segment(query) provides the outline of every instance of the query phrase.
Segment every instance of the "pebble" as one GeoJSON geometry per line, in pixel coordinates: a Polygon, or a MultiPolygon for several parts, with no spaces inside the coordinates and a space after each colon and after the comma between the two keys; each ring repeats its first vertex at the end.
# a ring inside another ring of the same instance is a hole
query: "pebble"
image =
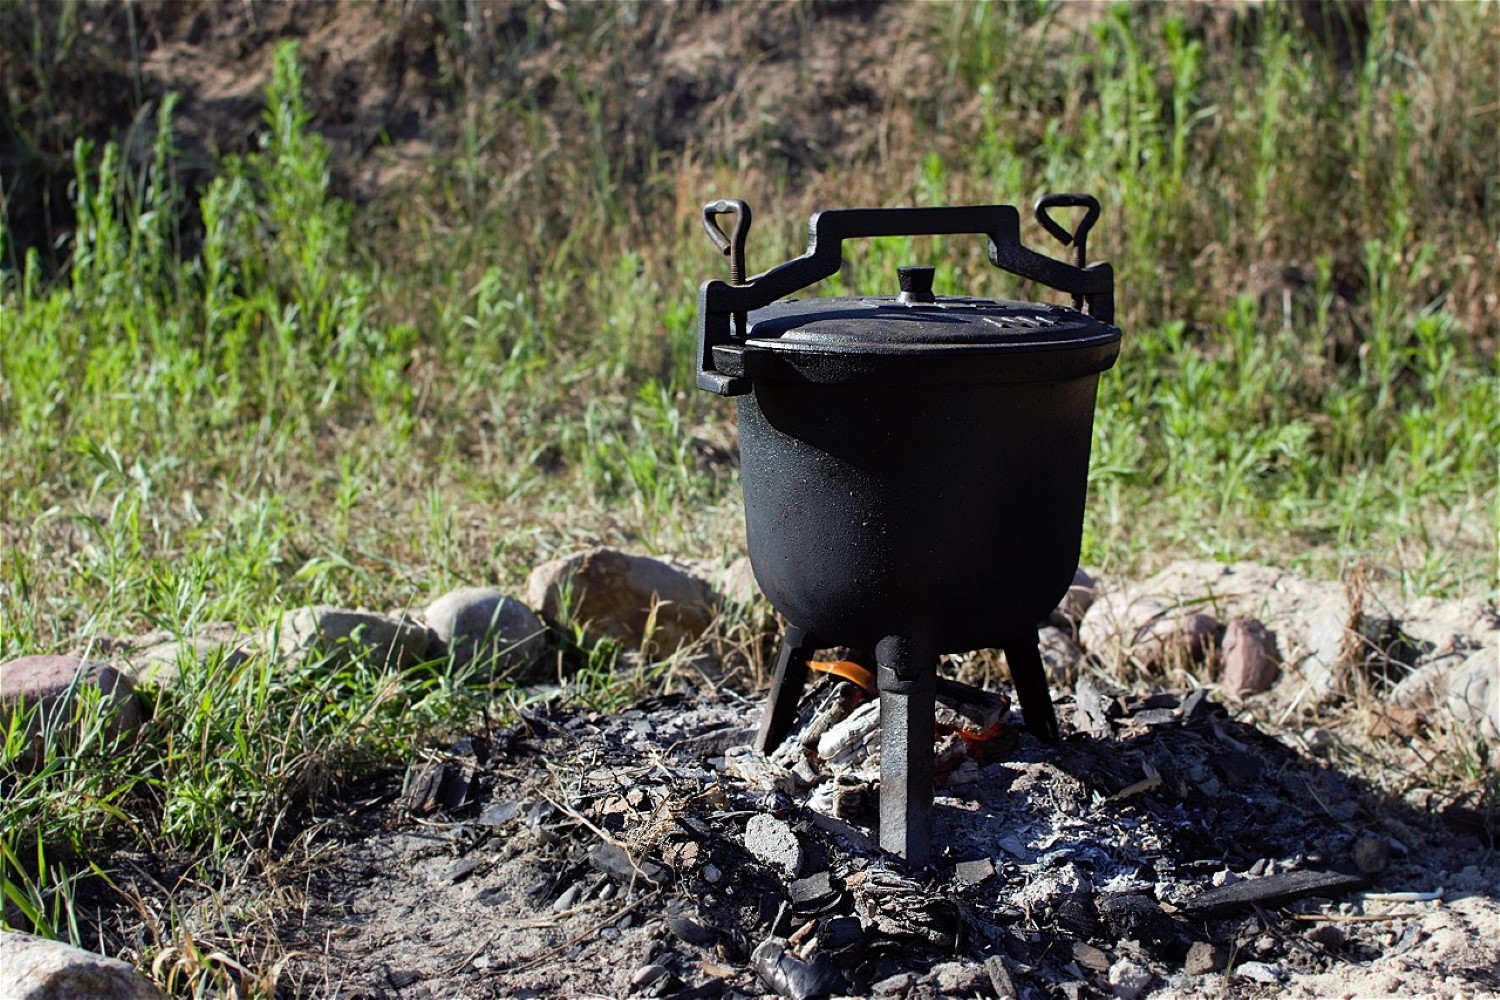
{"type": "Polygon", "coordinates": [[[1015,983],[1004,958],[999,955],[992,955],[985,961],[984,966],[995,994],[1001,1000],[1012,1000],[1019,997],[1019,991],[1015,983]]]}
{"type": "Polygon", "coordinates": [[[1200,941],[1192,944],[1189,949],[1184,964],[1184,972],[1191,976],[1198,976],[1221,971],[1226,967],[1228,955],[1224,947],[1206,942],[1200,941]]]}
{"type": "Polygon", "coordinates": [[[714,940],[715,934],[700,923],[688,917],[678,916],[667,918],[666,924],[671,933],[677,938],[685,943],[697,945],[705,945],[710,943],[714,940]]]}
{"type": "Polygon", "coordinates": [[[638,969],[632,976],[630,981],[632,986],[639,987],[650,985],[669,974],[666,968],[657,964],[648,964],[638,969]]]}
{"type": "Polygon", "coordinates": [[[960,884],[967,886],[979,885],[995,874],[995,868],[992,860],[988,858],[960,862],[955,865],[955,877],[960,884]]]}
{"type": "Polygon", "coordinates": [[[1223,673],[1222,684],[1227,691],[1242,697],[1263,692],[1270,689],[1279,675],[1281,659],[1276,635],[1258,620],[1249,618],[1231,620],[1226,626],[1222,646],[1223,673]]]}
{"type": "Polygon", "coordinates": [[[574,883],[565,890],[551,905],[554,912],[561,913],[571,909],[577,901],[581,891],[579,883],[574,883]]]}
{"type": "Polygon", "coordinates": [[[870,987],[871,996],[906,996],[916,984],[917,978],[914,974],[905,972],[895,974],[877,982],[870,987]]]}
{"type": "Polygon", "coordinates": [[[796,835],[787,823],[767,814],[761,813],[751,817],[747,825],[744,837],[745,848],[761,862],[779,871],[787,877],[794,877],[799,873],[803,863],[803,851],[796,835]]]}
{"type": "Polygon", "coordinates": [[[1334,743],[1333,734],[1328,730],[1321,727],[1313,727],[1306,730],[1303,734],[1302,739],[1307,748],[1308,752],[1316,756],[1325,756],[1332,750],[1334,743]]]}
{"type": "Polygon", "coordinates": [[[1234,976],[1268,984],[1275,984],[1280,982],[1282,975],[1279,967],[1267,963],[1251,961],[1242,963],[1234,969],[1234,976]]]}
{"type": "Polygon", "coordinates": [[[712,864],[708,864],[704,866],[702,873],[704,880],[710,883],[718,883],[723,877],[722,872],[718,867],[712,864]]]}
{"type": "Polygon", "coordinates": [[[1150,984],[1153,977],[1150,971],[1137,963],[1122,958],[1109,967],[1108,980],[1111,985],[1114,996],[1120,1000],[1135,1000],[1150,984]]]}
{"type": "Polygon", "coordinates": [[[978,994],[989,985],[989,975],[983,965],[954,961],[942,963],[933,967],[930,974],[932,980],[942,995],[949,997],[969,997],[978,994]]]}
{"type": "Polygon", "coordinates": [[[1373,875],[1384,871],[1389,865],[1391,857],[1391,846],[1386,839],[1378,837],[1364,837],[1357,842],[1354,849],[1354,861],[1360,872],[1367,875],[1373,875]]]}
{"type": "Polygon", "coordinates": [[[1111,968],[1111,961],[1108,955],[1096,946],[1080,941],[1074,941],[1071,948],[1072,957],[1080,966],[1099,973],[1106,973],[1111,968]]]}

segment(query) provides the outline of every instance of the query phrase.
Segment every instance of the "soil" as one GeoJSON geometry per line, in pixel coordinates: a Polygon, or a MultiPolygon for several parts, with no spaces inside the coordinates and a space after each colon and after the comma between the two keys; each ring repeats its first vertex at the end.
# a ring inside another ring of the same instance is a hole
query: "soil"
{"type": "MultiPolygon", "coordinates": [[[[476,733],[445,749],[425,751],[404,778],[316,820],[279,871],[261,871],[211,900],[216,915],[259,913],[289,956],[279,968],[277,996],[361,998],[873,996],[1500,996],[1500,866],[1492,831],[1469,815],[1428,813],[1330,764],[1298,737],[1275,738],[1228,713],[1202,691],[1113,696],[1107,735],[1078,733],[1069,696],[1057,700],[1065,740],[1052,748],[1025,734],[1015,713],[985,740],[941,749],[934,863],[916,872],[875,848],[878,740],[830,762],[805,748],[815,719],[851,718],[867,697],[849,682],[827,678],[806,697],[800,726],[770,760],[749,748],[760,706],[728,691],[661,696],[606,716],[551,703],[524,709],[516,726],[476,733]]],[[[111,932],[144,945],[145,923],[120,911],[111,932]]]]}

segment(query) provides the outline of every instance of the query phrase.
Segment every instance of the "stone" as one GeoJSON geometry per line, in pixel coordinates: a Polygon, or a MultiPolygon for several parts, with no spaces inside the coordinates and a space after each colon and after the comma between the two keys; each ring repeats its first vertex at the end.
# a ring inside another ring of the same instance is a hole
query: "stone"
{"type": "Polygon", "coordinates": [[[1139,596],[1133,589],[1105,593],[1097,599],[1084,616],[1079,629],[1079,639],[1083,647],[1104,663],[1118,671],[1131,661],[1146,670],[1160,672],[1180,668],[1204,660],[1217,641],[1218,623],[1212,616],[1194,609],[1175,607],[1153,597],[1139,596]]]}
{"type": "Polygon", "coordinates": [[[330,665],[358,660],[373,666],[411,667],[428,659],[432,638],[428,629],[408,619],[398,619],[367,611],[347,609],[325,605],[299,607],[284,613],[275,629],[277,649],[283,657],[304,662],[322,659],[330,665]]]}
{"type": "Polygon", "coordinates": [[[1227,964],[1228,954],[1224,947],[1203,941],[1193,942],[1188,950],[1184,964],[1184,972],[1190,976],[1198,976],[1222,971],[1227,964]]]}
{"type": "Polygon", "coordinates": [[[1391,844],[1386,838],[1367,836],[1357,841],[1354,848],[1354,860],[1359,871],[1367,875],[1377,874],[1385,870],[1389,865],[1391,857],[1391,844]]]}
{"type": "Polygon", "coordinates": [[[1102,949],[1083,941],[1074,941],[1071,947],[1072,958],[1081,967],[1102,974],[1108,972],[1111,966],[1111,961],[1109,957],[1102,949]]]}
{"type": "Polygon", "coordinates": [[[1121,958],[1109,967],[1107,979],[1111,985],[1113,995],[1120,1000],[1133,1000],[1146,990],[1152,979],[1152,973],[1144,967],[1128,959],[1121,958]]]}
{"type": "Polygon", "coordinates": [[[1096,579],[1081,568],[1075,570],[1073,582],[1059,604],[1057,612],[1062,618],[1076,626],[1080,623],[1098,596],[1099,590],[1096,579]]]}
{"type": "Polygon", "coordinates": [[[1221,682],[1225,690],[1239,697],[1261,693],[1270,689],[1279,675],[1281,660],[1276,635],[1258,620],[1251,618],[1236,618],[1226,625],[1221,648],[1223,669],[1221,682]]]}
{"type": "Polygon", "coordinates": [[[1279,967],[1267,963],[1251,961],[1239,964],[1234,970],[1234,976],[1266,984],[1275,984],[1280,982],[1282,975],[1279,967]]]}
{"type": "Polygon", "coordinates": [[[870,996],[881,997],[906,997],[917,983],[917,977],[911,972],[899,972],[873,984],[870,988],[870,996]]]}
{"type": "Polygon", "coordinates": [[[929,976],[941,995],[945,997],[972,997],[987,991],[990,985],[988,972],[983,965],[954,961],[937,964],[932,969],[929,976]]]}
{"type": "MultiPolygon", "coordinates": [[[[46,727],[54,727],[56,738],[68,740],[67,746],[74,746],[93,728],[73,725],[76,700],[80,689],[91,688],[98,691],[104,724],[100,732],[111,742],[131,736],[145,723],[146,713],[130,677],[109,663],[87,663],[74,656],[35,655],[16,658],[0,664],[0,713],[8,720],[12,711],[35,712],[29,716],[26,740],[30,744],[46,727]]],[[[27,759],[28,767],[38,763],[27,759]]]]}
{"type": "Polygon", "coordinates": [[[254,642],[253,636],[241,633],[230,623],[217,623],[203,626],[190,635],[149,644],[121,654],[115,662],[138,684],[158,688],[172,688],[178,683],[184,664],[221,665],[227,669],[233,669],[247,660],[254,642]]]}
{"type": "Polygon", "coordinates": [[[700,638],[713,621],[717,599],[712,587],[705,580],[686,572],[682,565],[644,556],[630,555],[608,548],[596,548],[535,567],[528,582],[528,603],[549,620],[577,622],[590,642],[608,638],[639,650],[646,655],[665,655],[700,638]]]}
{"type": "Polygon", "coordinates": [[[432,602],[426,609],[423,617],[437,640],[442,643],[456,668],[474,664],[493,673],[505,672],[526,666],[544,653],[547,646],[546,627],[534,611],[518,600],[492,588],[465,587],[450,591],[432,602]]]}
{"type": "Polygon", "coordinates": [[[960,885],[967,886],[977,886],[995,875],[995,870],[993,862],[989,857],[959,862],[955,866],[955,878],[960,885]]]}
{"type": "Polygon", "coordinates": [[[1451,676],[1463,665],[1472,651],[1466,648],[1461,648],[1420,658],[1411,672],[1393,687],[1388,696],[1389,703],[1399,708],[1421,711],[1426,711],[1446,702],[1451,676]]]}
{"type": "Polygon", "coordinates": [[[661,965],[657,964],[648,964],[638,969],[632,976],[630,982],[633,987],[644,987],[656,982],[669,974],[669,970],[661,965]]]}
{"type": "Polygon", "coordinates": [[[1447,704],[1448,709],[1460,726],[1471,729],[1486,740],[1493,741],[1500,740],[1500,675],[1500,647],[1492,646],[1472,653],[1449,677],[1447,704]]]}
{"type": "Polygon", "coordinates": [[[165,995],[127,963],[47,939],[16,931],[0,932],[0,966],[5,984],[0,989],[6,1000],[75,1000],[86,997],[101,1000],[165,1000],[165,995]]]}
{"type": "Polygon", "coordinates": [[[984,967],[989,978],[992,990],[1000,1000],[1011,1000],[1019,996],[1019,990],[1016,985],[1004,958],[999,955],[993,955],[985,960],[984,967]]]}
{"type": "Polygon", "coordinates": [[[796,835],[787,823],[767,814],[761,813],[751,817],[746,828],[744,840],[746,849],[761,862],[790,878],[798,875],[803,863],[803,851],[796,835]]]}
{"type": "Polygon", "coordinates": [[[1058,628],[1044,627],[1038,630],[1038,649],[1050,683],[1059,687],[1072,687],[1078,675],[1078,666],[1084,655],[1082,649],[1069,633],[1058,628]]]}

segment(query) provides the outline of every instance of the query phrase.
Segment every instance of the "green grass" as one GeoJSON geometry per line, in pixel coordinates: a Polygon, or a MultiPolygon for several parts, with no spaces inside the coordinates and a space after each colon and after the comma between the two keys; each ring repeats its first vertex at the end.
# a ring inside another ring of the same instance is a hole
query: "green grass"
{"type": "MultiPolygon", "coordinates": [[[[496,39],[451,28],[452,57],[474,87],[460,144],[413,196],[358,212],[332,195],[330,153],[311,126],[294,48],[279,49],[259,151],[223,162],[204,191],[183,191],[166,127],[144,158],[77,143],[72,228],[55,274],[41,253],[0,244],[0,657],[78,648],[99,637],[228,621],[252,629],[307,601],[408,608],[460,583],[519,588],[534,563],[592,542],[727,559],[743,547],[736,472],[696,456],[731,439],[729,405],[692,388],[696,286],[724,265],[697,227],[697,206],[714,196],[743,195],[756,207],[752,270],[797,255],[811,208],[845,204],[1027,202],[1047,190],[1091,191],[1106,205],[1090,251],[1116,265],[1124,349],[1100,388],[1084,560],[1115,573],[1142,573],[1177,555],[1271,561],[1330,578],[1363,564],[1390,572],[1410,594],[1494,596],[1496,584],[1497,313],[1497,5],[1371,5],[1367,46],[1342,63],[1280,4],[1244,12],[1217,35],[1185,9],[1123,6],[1075,33],[1056,4],[913,5],[911,44],[932,53],[945,85],[895,97],[887,154],[793,171],[773,155],[709,142],[691,158],[658,148],[649,127],[622,132],[632,61],[670,26],[662,9],[579,5],[553,17],[531,12],[533,44],[557,44],[557,74],[574,97],[545,108],[533,94],[495,97],[465,53],[501,52],[496,39]]],[[[13,922],[77,940],[76,887],[101,836],[192,854],[209,874],[237,849],[276,850],[328,790],[400,767],[410,746],[504,704],[504,686],[472,688],[436,663],[400,679],[374,664],[287,672],[265,658],[188,666],[182,686],[159,693],[149,736],[112,765],[98,713],[88,706],[27,770],[23,720],[10,720],[0,774],[0,878],[13,922]]],[[[888,291],[896,264],[934,260],[940,291],[1036,294],[984,267],[978,240],[869,241],[824,292],[888,291]]],[[[638,688],[614,680],[619,651],[559,637],[557,670],[579,670],[579,697],[607,707],[638,688]]],[[[743,660],[759,646],[752,615],[728,620],[716,641],[743,660]]],[[[193,942],[170,923],[153,953],[187,956],[193,942]]],[[[641,664],[631,685],[661,684],[678,665],[641,664]]],[[[180,961],[211,981],[223,967],[180,961]]],[[[57,58],[40,40],[29,64],[57,58]]]]}

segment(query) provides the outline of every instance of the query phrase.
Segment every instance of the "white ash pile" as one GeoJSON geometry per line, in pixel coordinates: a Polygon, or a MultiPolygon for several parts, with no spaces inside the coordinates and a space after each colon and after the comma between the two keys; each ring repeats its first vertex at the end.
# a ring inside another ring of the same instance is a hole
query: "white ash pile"
{"type": "Polygon", "coordinates": [[[1064,710],[1064,745],[1046,748],[1021,732],[1003,697],[946,682],[933,866],[913,873],[876,849],[878,738],[870,696],[853,682],[827,677],[806,696],[797,728],[768,759],[747,750],[759,708],[731,694],[653,699],[621,714],[592,715],[554,708],[526,713],[520,726],[467,740],[415,770],[404,809],[388,808],[384,830],[353,834],[342,864],[321,878],[300,933],[313,940],[337,932],[341,979],[360,995],[382,995],[396,974],[406,996],[754,996],[1063,997],[1231,994],[1276,984],[1291,995],[1322,995],[1302,982],[1384,962],[1446,978],[1449,987],[1474,992],[1500,987],[1490,964],[1423,950],[1462,923],[1462,904],[1433,901],[1436,886],[1494,884],[1495,864],[1463,870],[1480,844],[1230,717],[1202,691],[1130,696],[1085,683],[1064,710]],[[1357,893],[1369,883],[1397,899],[1357,893]]]}

